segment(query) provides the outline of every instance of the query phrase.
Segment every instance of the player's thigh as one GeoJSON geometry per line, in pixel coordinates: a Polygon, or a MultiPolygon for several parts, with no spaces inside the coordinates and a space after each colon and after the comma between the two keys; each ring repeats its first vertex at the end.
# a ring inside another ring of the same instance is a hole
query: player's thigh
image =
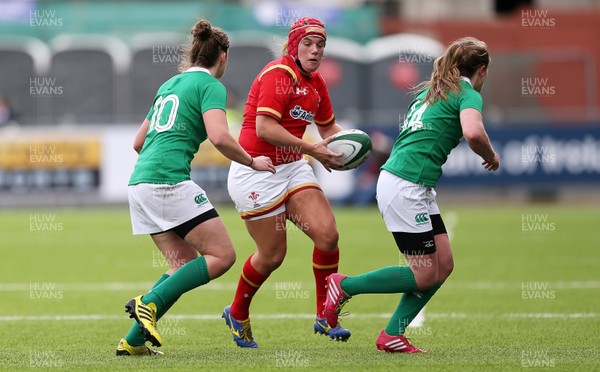
{"type": "Polygon", "coordinates": [[[444,282],[452,272],[454,268],[454,262],[452,252],[447,234],[438,234],[434,236],[437,250],[438,266],[438,281],[440,284],[444,282]]]}
{"type": "Polygon", "coordinates": [[[197,258],[199,253],[189,244],[172,231],[165,232],[151,235],[154,242],[165,258],[170,267],[168,274],[170,275],[188,262],[197,258]]]}
{"type": "Polygon", "coordinates": [[[286,204],[286,208],[287,218],[291,220],[297,227],[313,240],[315,246],[324,251],[332,251],[336,249],[339,237],[335,219],[331,206],[320,189],[312,188],[308,188],[291,195],[286,204]]]}
{"type": "Polygon", "coordinates": [[[438,282],[438,256],[435,243],[435,238],[431,229],[430,231],[413,233],[403,232],[393,232],[393,236],[400,251],[404,256],[408,265],[411,269],[414,275],[419,290],[425,290],[430,288],[438,282]]]}
{"type": "Polygon", "coordinates": [[[432,188],[428,190],[427,196],[429,208],[429,215],[435,239],[435,243],[438,261],[438,282],[443,283],[451,273],[454,267],[454,264],[452,252],[447,231],[436,200],[436,191],[432,188]]]}
{"type": "Polygon", "coordinates": [[[408,265],[413,272],[418,289],[422,291],[433,287],[438,281],[439,274],[438,273],[438,258],[437,253],[422,255],[416,255],[404,254],[408,265]]]}
{"type": "Polygon", "coordinates": [[[267,275],[281,265],[287,250],[286,235],[286,226],[285,213],[281,213],[276,215],[257,219],[247,220],[245,221],[248,232],[256,244],[257,251],[252,257],[251,262],[254,268],[263,275],[267,275]]]}
{"type": "Polygon", "coordinates": [[[260,172],[232,161],[228,177],[227,185],[229,194],[242,218],[246,220],[250,220],[259,219],[276,215],[285,211],[284,203],[288,193],[288,165],[280,165],[276,167],[277,173],[273,174],[266,172],[260,172]]]}
{"type": "Polygon", "coordinates": [[[217,257],[229,256],[235,253],[232,242],[223,222],[219,217],[215,217],[198,224],[185,235],[185,240],[201,254],[217,257]]]}

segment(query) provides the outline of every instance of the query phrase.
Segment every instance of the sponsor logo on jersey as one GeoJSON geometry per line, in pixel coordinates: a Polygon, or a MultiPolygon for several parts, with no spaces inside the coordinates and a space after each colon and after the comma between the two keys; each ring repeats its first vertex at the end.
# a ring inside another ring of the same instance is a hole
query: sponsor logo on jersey
{"type": "Polygon", "coordinates": [[[208,202],[208,200],[204,194],[205,193],[199,193],[194,199],[195,203],[199,205],[202,205],[208,202]]]}
{"type": "Polygon", "coordinates": [[[427,213],[420,213],[415,215],[415,221],[417,222],[417,226],[418,225],[426,224],[429,220],[428,215],[427,213]]]}
{"type": "Polygon", "coordinates": [[[299,88],[301,87],[296,87],[296,95],[301,95],[299,94],[307,95],[308,93],[307,87],[299,88]]]}
{"type": "Polygon", "coordinates": [[[303,120],[308,122],[312,122],[314,120],[315,114],[303,109],[300,105],[296,105],[293,109],[290,110],[290,116],[295,119],[298,119],[303,120]]]}
{"type": "Polygon", "coordinates": [[[250,198],[254,203],[254,208],[259,207],[260,205],[257,201],[260,195],[261,194],[259,194],[255,192],[251,192],[249,196],[249,200],[250,198]]]}

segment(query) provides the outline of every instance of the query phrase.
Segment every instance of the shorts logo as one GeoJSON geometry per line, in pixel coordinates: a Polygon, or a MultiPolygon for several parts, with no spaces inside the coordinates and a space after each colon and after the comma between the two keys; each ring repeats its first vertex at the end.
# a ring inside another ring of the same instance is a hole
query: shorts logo
{"type": "Polygon", "coordinates": [[[425,242],[424,241],[424,245],[426,248],[430,248],[434,246],[434,242],[433,240],[429,240],[425,242]]]}
{"type": "Polygon", "coordinates": [[[260,205],[257,201],[260,195],[255,192],[251,192],[249,196],[249,200],[250,198],[254,203],[254,208],[259,207],[260,205]]]}
{"type": "Polygon", "coordinates": [[[195,203],[199,205],[202,205],[208,202],[208,200],[204,194],[205,193],[199,193],[194,199],[195,203]]]}
{"type": "Polygon", "coordinates": [[[428,222],[429,222],[428,214],[426,213],[420,213],[415,215],[415,221],[417,222],[417,226],[418,225],[426,224],[428,222]]]}

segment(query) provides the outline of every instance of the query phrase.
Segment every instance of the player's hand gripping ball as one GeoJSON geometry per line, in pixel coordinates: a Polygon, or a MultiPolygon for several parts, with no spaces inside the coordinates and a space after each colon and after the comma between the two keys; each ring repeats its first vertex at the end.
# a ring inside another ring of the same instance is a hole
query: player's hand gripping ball
{"type": "Polygon", "coordinates": [[[347,130],[343,130],[335,134],[334,137],[327,146],[331,151],[344,154],[336,160],[344,165],[340,168],[335,168],[335,170],[349,170],[357,168],[361,164],[366,161],[370,154],[372,149],[372,145],[370,137],[363,131],[356,129],[351,129],[347,130]]]}

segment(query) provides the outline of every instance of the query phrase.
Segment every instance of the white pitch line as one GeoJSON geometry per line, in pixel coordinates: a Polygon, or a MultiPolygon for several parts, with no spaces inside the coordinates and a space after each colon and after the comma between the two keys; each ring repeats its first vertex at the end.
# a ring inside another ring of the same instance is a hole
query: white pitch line
{"type": "MultiPolygon", "coordinates": [[[[22,283],[0,283],[0,292],[13,292],[35,290],[39,291],[47,289],[50,290],[75,291],[104,291],[108,292],[115,291],[148,291],[154,283],[150,282],[133,282],[79,283],[61,283],[38,281],[40,282],[22,283]]],[[[202,286],[202,290],[214,290],[218,291],[235,290],[238,283],[230,283],[212,282],[202,286]]]]}
{"type": "MultiPolygon", "coordinates": [[[[599,313],[510,313],[496,314],[442,313],[428,313],[426,315],[428,319],[501,319],[506,318],[529,319],[594,319],[598,317],[599,313]]],[[[42,321],[79,321],[102,320],[112,320],[127,319],[122,315],[114,315],[94,314],[86,315],[83,314],[79,315],[67,315],[15,316],[0,316],[0,322],[42,321]]],[[[296,314],[283,313],[279,314],[253,314],[252,319],[314,319],[315,314],[296,314]]],[[[182,314],[178,315],[171,315],[165,316],[165,319],[193,320],[220,320],[222,316],[215,314],[182,314]]],[[[386,319],[391,317],[391,313],[359,313],[357,314],[350,314],[347,318],[360,319],[386,319]]]]}
{"type": "MultiPolygon", "coordinates": [[[[46,290],[80,291],[103,291],[107,292],[116,291],[146,291],[154,284],[151,282],[121,282],[77,283],[60,283],[45,281],[22,283],[0,283],[0,292],[14,292],[35,290],[37,291],[46,290]]],[[[447,289],[482,290],[504,289],[505,290],[522,290],[523,285],[536,284],[543,285],[544,289],[552,290],[573,289],[600,289],[600,281],[557,281],[553,282],[539,281],[482,281],[468,282],[464,281],[456,282],[450,280],[442,286],[447,289]]],[[[304,282],[292,281],[279,281],[263,286],[267,289],[285,291],[304,290],[304,282]]],[[[201,290],[225,291],[230,291],[235,290],[237,286],[237,282],[223,282],[215,281],[202,286],[201,290]]],[[[305,284],[312,289],[313,284],[312,282],[305,284]]]]}
{"type": "Polygon", "coordinates": [[[442,286],[443,288],[483,290],[500,289],[516,289],[521,290],[523,285],[537,284],[549,289],[600,289],[600,281],[557,281],[553,282],[547,281],[538,281],[532,280],[516,282],[496,281],[454,282],[450,280],[442,286]]]}

